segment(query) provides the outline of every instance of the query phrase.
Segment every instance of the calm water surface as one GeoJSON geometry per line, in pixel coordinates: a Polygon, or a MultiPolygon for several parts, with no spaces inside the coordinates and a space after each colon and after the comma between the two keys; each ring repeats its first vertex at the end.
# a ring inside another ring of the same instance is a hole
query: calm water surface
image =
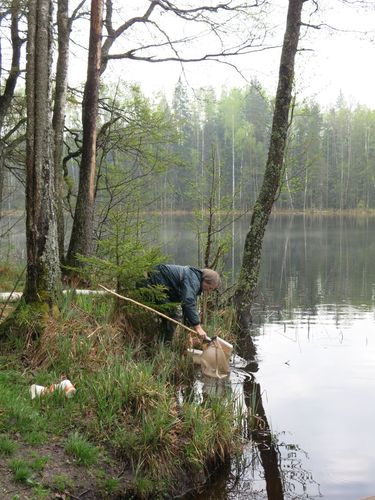
{"type": "MultiPolygon", "coordinates": [[[[257,315],[253,331],[258,354],[259,368],[249,386],[243,385],[249,395],[257,387],[261,396],[265,417],[273,438],[271,445],[260,438],[258,447],[252,439],[245,449],[241,463],[232,463],[202,495],[193,498],[212,499],[291,499],[324,498],[328,500],[355,500],[375,494],[375,434],[373,430],[375,419],[375,264],[375,219],[326,217],[304,218],[273,217],[269,227],[264,247],[258,303],[265,310],[257,315]]],[[[161,229],[166,247],[178,262],[191,263],[195,244],[180,220],[161,229]],[[171,230],[174,238],[169,240],[171,230]]],[[[228,256],[228,268],[232,262],[238,267],[248,222],[236,224],[237,245],[232,255],[228,256]]]]}
{"type": "MultiPolygon", "coordinates": [[[[201,496],[195,495],[195,499],[296,499],[323,498],[329,500],[357,500],[375,493],[375,361],[375,218],[303,217],[274,217],[269,225],[264,245],[257,309],[253,331],[258,354],[259,370],[246,379],[233,372],[231,390],[237,392],[241,400],[251,405],[252,395],[257,393],[260,398],[259,414],[265,423],[264,435],[250,436],[241,459],[228,465],[201,496]]],[[[196,240],[184,217],[162,219],[160,226],[160,239],[171,260],[183,264],[197,264],[196,240]]],[[[234,276],[239,267],[244,240],[248,227],[248,221],[236,222],[234,229],[236,240],[234,247],[227,255],[228,274],[234,276]]],[[[7,250],[22,252],[22,232],[7,239],[7,250]]],[[[246,359],[246,344],[237,353],[246,359]]],[[[203,390],[210,391],[219,389],[206,384],[203,390]]]]}

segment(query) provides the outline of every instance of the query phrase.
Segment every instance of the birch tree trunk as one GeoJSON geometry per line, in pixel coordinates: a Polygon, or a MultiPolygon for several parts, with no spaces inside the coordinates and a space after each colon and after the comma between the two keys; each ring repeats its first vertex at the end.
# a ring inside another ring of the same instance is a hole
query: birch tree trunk
{"type": "Polygon", "coordinates": [[[253,302],[258,281],[263,238],[273,205],[279,192],[283,168],[284,155],[289,121],[289,113],[291,101],[294,72],[295,56],[297,51],[300,31],[302,7],[305,0],[289,0],[287,19],[279,70],[279,78],[274,110],[270,143],[266,168],[261,189],[254,206],[250,228],[245,241],[243,259],[235,294],[234,299],[238,328],[242,331],[246,331],[251,321],[251,314],[250,309],[253,302]]]}
{"type": "Polygon", "coordinates": [[[101,44],[103,17],[103,0],[91,0],[91,16],[89,50],[87,77],[84,93],[82,116],[83,136],[82,156],[81,160],[78,192],[71,237],[67,257],[67,264],[71,266],[80,266],[76,254],[81,254],[87,256],[91,254],[92,250],[95,191],[96,151],[96,143],[97,133],[96,124],[98,112],[98,107],[101,59],[101,44]]]}
{"type": "Polygon", "coordinates": [[[29,0],[26,81],[27,115],[26,150],[26,234],[27,256],[27,271],[24,298],[27,303],[36,302],[48,303],[50,307],[56,303],[60,294],[61,283],[57,236],[57,228],[54,185],[55,181],[53,158],[53,144],[51,114],[51,95],[50,91],[52,52],[52,0],[47,0],[29,0]]]}

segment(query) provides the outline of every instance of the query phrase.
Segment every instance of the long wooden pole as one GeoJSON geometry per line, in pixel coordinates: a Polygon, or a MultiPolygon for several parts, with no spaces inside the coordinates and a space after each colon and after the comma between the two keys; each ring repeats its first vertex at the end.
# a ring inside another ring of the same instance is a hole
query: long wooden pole
{"type": "Polygon", "coordinates": [[[128,297],[123,296],[112,290],[111,290],[100,284],[99,283],[99,287],[100,287],[109,293],[117,297],[132,303],[150,311],[172,322],[190,332],[191,333],[196,334],[198,333],[194,330],[188,327],[182,323],[164,314],[159,311],[128,297]]]}

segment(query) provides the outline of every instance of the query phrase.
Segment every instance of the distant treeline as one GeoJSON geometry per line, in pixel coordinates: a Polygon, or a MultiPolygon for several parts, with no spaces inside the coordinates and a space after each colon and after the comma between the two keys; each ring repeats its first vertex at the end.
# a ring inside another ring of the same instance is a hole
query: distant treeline
{"type": "MultiPolygon", "coordinates": [[[[274,101],[256,81],[243,88],[224,89],[219,96],[211,87],[192,92],[179,80],[170,103],[164,96],[147,99],[138,87],[123,85],[122,89],[103,88],[100,106],[98,142],[96,195],[98,228],[111,210],[193,210],[215,206],[215,209],[243,211],[251,209],[262,182],[267,157],[274,101]]],[[[322,111],[316,102],[296,103],[293,108],[285,163],[284,180],[276,207],[294,209],[360,209],[375,208],[375,111],[362,106],[348,106],[340,95],[335,105],[329,111],[322,111]]],[[[23,209],[24,203],[24,171],[25,145],[23,140],[24,126],[15,126],[24,120],[23,96],[14,98],[18,104],[4,126],[4,132],[11,131],[12,140],[2,153],[6,171],[2,201],[3,210],[23,209]]],[[[72,214],[76,195],[81,141],[80,116],[81,104],[75,91],[70,99],[65,138],[64,177],[66,182],[65,207],[72,214]]]]}
{"type": "MultiPolygon", "coordinates": [[[[277,204],[278,208],[303,209],[352,209],[375,208],[375,111],[362,106],[349,107],[343,97],[339,96],[335,106],[324,113],[316,102],[307,102],[294,105],[285,162],[284,182],[277,204]]],[[[273,108],[273,99],[268,97],[257,81],[245,88],[223,91],[219,99],[211,89],[197,92],[197,100],[191,100],[181,84],[176,87],[172,110],[180,124],[181,140],[176,150],[190,168],[183,169],[184,176],[179,168],[173,168],[173,184],[175,188],[174,205],[179,208],[190,203],[184,194],[184,185],[193,179],[203,178],[205,166],[211,163],[214,156],[217,169],[220,173],[222,197],[235,195],[235,206],[240,209],[250,208],[254,202],[262,180],[267,156],[273,108]]]]}

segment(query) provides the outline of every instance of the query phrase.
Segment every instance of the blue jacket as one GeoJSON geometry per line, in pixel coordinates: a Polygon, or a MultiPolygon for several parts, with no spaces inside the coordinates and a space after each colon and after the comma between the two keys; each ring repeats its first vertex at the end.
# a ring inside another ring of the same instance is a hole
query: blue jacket
{"type": "Polygon", "coordinates": [[[195,326],[201,322],[196,308],[197,304],[197,296],[202,293],[202,272],[196,268],[188,266],[161,264],[150,274],[148,281],[151,285],[161,285],[165,287],[168,299],[172,302],[180,302],[182,307],[184,318],[190,326],[195,326]]]}

